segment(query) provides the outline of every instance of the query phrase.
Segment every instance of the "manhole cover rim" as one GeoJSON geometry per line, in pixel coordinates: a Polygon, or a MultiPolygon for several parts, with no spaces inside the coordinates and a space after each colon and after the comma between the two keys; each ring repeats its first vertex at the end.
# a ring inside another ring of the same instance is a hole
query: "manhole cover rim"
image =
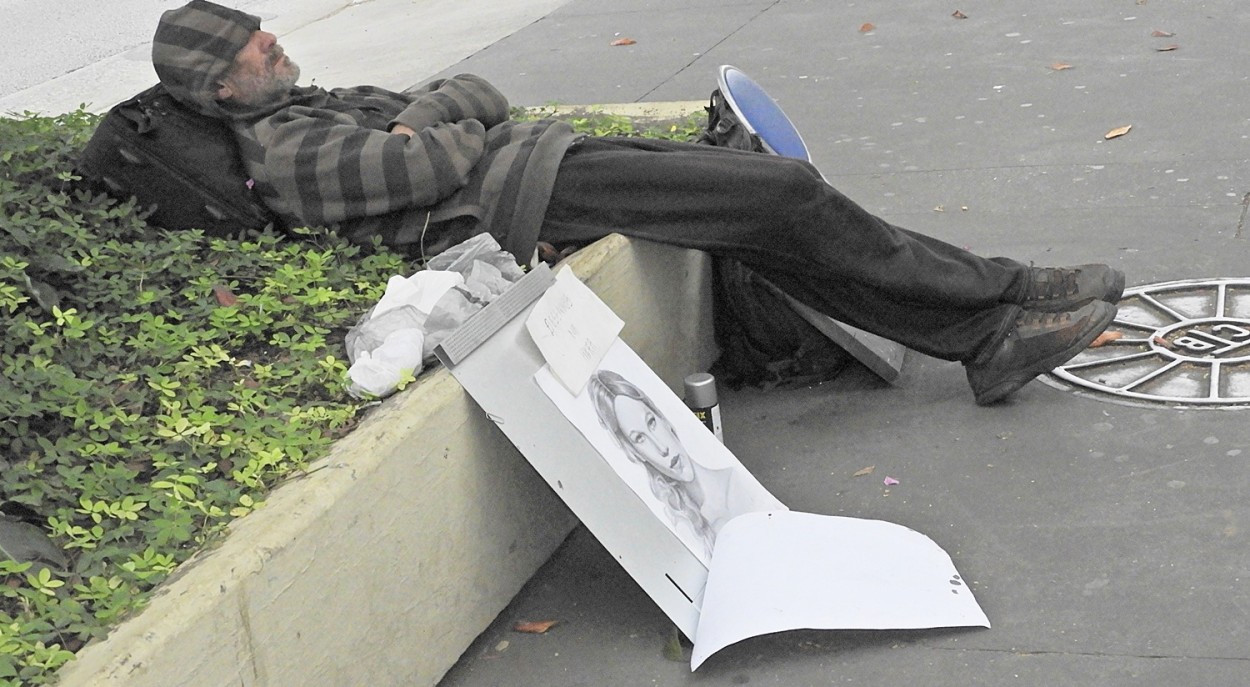
{"type": "MultiPolygon", "coordinates": [[[[1130,388],[1155,376],[1153,372],[1120,387],[1107,386],[1068,371],[1068,367],[1112,366],[1120,359],[1114,357],[1108,360],[1092,360],[1080,355],[1038,379],[1050,386],[1089,398],[1134,406],[1229,410],[1250,409],[1250,396],[1221,396],[1218,376],[1224,367],[1246,362],[1247,355],[1226,359],[1188,356],[1160,345],[1152,335],[1147,346],[1147,355],[1139,355],[1135,358],[1125,357],[1124,362],[1154,356],[1172,361],[1166,364],[1160,362],[1161,374],[1168,374],[1171,368],[1185,363],[1191,367],[1207,365],[1218,378],[1214,383],[1207,374],[1208,396],[1169,396],[1135,391],[1130,388]]],[[[1250,316],[1243,317],[1241,313],[1229,314],[1227,297],[1229,287],[1244,287],[1250,296],[1250,277],[1224,277],[1216,278],[1177,280],[1137,286],[1126,289],[1121,300],[1122,305],[1139,296],[1147,310],[1160,305],[1155,298],[1179,291],[1208,289],[1217,313],[1190,318],[1174,309],[1159,308],[1161,312],[1175,320],[1161,325],[1147,324],[1118,318],[1112,326],[1120,325],[1126,329],[1174,332],[1181,330],[1193,331],[1199,324],[1224,323],[1250,323],[1250,316]]],[[[1140,338],[1128,338],[1126,342],[1140,342],[1140,338]]],[[[1233,324],[1240,332],[1247,329],[1233,324]]]]}

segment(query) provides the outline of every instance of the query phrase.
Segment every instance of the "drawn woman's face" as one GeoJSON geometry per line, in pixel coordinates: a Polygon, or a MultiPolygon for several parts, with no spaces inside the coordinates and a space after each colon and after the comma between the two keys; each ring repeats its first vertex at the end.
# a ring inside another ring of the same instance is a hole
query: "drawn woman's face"
{"type": "Polygon", "coordinates": [[[619,395],[613,401],[618,423],[625,441],[631,446],[635,454],[647,462],[659,472],[674,480],[688,482],[694,478],[694,470],[682,444],[667,419],[655,413],[641,401],[619,395]]]}

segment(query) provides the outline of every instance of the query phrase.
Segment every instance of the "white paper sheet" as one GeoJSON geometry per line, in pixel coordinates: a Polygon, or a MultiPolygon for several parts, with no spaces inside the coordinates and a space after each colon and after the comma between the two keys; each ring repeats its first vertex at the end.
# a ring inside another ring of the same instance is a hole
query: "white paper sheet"
{"type": "Polygon", "coordinates": [[[575,394],[580,392],[623,327],[623,321],[577,278],[570,268],[564,267],[555,276],[555,282],[538,301],[526,321],[526,328],[556,377],[566,389],[575,394]]]}
{"type": "Polygon", "coordinates": [[[691,662],[692,671],[718,650],[749,637],[793,629],[911,629],[972,626],[990,627],[989,621],[944,550],[926,536],[905,527],[888,522],[784,511],[769,513],[752,513],[737,517],[720,531],[709,572],[691,662]]]}

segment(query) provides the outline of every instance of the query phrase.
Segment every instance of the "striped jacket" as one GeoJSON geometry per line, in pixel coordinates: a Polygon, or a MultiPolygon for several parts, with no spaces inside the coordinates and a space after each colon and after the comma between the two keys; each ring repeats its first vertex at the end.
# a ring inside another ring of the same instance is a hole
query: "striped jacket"
{"type": "Polygon", "coordinates": [[[567,123],[548,120],[522,123],[510,120],[507,100],[485,80],[468,73],[397,93],[369,86],[346,89],[297,88],[283,104],[250,117],[235,114],[233,121],[243,160],[263,200],[291,226],[332,225],[352,241],[369,242],[376,236],[390,246],[412,247],[419,243],[427,256],[481,231],[488,231],[522,262],[530,260],[562,156],[576,136],[567,123]],[[418,132],[410,139],[387,131],[398,122],[418,132]]]}

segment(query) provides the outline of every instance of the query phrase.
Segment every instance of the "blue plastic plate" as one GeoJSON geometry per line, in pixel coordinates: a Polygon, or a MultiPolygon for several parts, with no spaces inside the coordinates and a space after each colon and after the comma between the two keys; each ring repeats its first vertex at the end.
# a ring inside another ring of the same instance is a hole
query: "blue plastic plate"
{"type": "Polygon", "coordinates": [[[798,131],[776,102],[756,83],[742,71],[730,65],[721,65],[719,73],[719,87],[728,104],[741,118],[746,127],[760,138],[766,149],[775,154],[811,161],[809,151],[798,131]]]}

